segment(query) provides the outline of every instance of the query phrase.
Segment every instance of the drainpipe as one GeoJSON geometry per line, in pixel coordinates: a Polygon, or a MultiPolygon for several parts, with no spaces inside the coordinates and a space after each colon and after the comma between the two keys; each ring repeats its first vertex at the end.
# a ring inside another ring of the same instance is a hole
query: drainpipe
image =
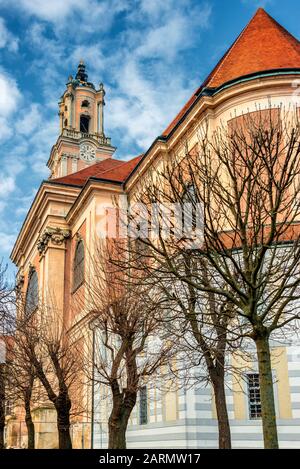
{"type": "Polygon", "coordinates": [[[92,331],[92,392],[91,413],[91,449],[94,449],[94,404],[95,398],[94,400],[95,385],[94,381],[95,369],[94,363],[95,359],[95,334],[96,328],[94,324],[90,324],[89,326],[92,331]]]}

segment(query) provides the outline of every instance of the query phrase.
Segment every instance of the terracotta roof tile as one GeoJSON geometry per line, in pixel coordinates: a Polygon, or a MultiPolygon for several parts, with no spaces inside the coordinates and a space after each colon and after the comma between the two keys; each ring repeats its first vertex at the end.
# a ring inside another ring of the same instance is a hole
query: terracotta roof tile
{"type": "Polygon", "coordinates": [[[261,71],[285,68],[300,68],[300,42],[286,30],[267,13],[264,9],[260,8],[231,47],[226,53],[210,75],[206,81],[205,86],[210,87],[217,87],[228,81],[232,80],[239,77],[261,71]]]}
{"type": "Polygon", "coordinates": [[[184,114],[196,99],[199,92],[203,87],[212,88],[216,88],[227,82],[253,73],[278,69],[295,68],[300,68],[300,42],[286,30],[269,15],[263,8],[259,8],[256,13],[236,40],[203,83],[197,90],[172,122],[163,133],[164,136],[168,135],[184,114]]]}
{"type": "Polygon", "coordinates": [[[131,172],[141,159],[142,155],[140,155],[128,161],[124,161],[110,158],[94,164],[75,173],[70,174],[66,176],[50,180],[53,182],[64,184],[82,186],[86,183],[88,179],[93,178],[98,178],[100,179],[118,182],[123,182],[128,177],[131,172]]]}

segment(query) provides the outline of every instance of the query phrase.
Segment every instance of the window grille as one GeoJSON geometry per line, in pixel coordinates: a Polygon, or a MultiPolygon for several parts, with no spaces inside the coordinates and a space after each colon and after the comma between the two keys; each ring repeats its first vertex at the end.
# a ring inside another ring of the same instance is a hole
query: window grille
{"type": "Polygon", "coordinates": [[[140,409],[139,416],[140,424],[143,425],[148,423],[148,405],[147,392],[147,388],[146,386],[142,386],[140,390],[140,409]]]}
{"type": "Polygon", "coordinates": [[[247,375],[248,387],[248,395],[249,415],[250,419],[256,419],[261,418],[261,398],[260,393],[259,374],[257,373],[252,373],[247,375]]]}

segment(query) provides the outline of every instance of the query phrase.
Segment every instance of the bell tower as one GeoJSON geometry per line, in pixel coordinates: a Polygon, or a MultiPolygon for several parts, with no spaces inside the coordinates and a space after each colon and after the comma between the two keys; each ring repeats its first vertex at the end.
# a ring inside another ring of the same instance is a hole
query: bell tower
{"type": "Polygon", "coordinates": [[[71,74],[66,85],[66,89],[59,102],[60,134],[55,145],[52,148],[50,156],[47,165],[51,171],[51,178],[55,178],[62,177],[80,170],[88,166],[107,158],[111,158],[116,149],[111,144],[111,139],[107,137],[104,132],[104,122],[105,90],[101,82],[97,90],[93,83],[89,82],[84,62],[80,60],[75,78],[71,74]]]}

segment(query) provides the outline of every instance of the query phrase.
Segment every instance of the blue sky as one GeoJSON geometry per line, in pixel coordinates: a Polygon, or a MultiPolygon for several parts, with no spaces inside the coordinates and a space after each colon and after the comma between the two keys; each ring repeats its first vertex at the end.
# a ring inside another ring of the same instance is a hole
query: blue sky
{"type": "Polygon", "coordinates": [[[48,177],[46,165],[51,147],[55,142],[58,134],[57,102],[64,90],[68,75],[74,73],[81,57],[85,60],[90,79],[96,84],[103,81],[107,90],[105,116],[106,134],[112,137],[112,143],[118,147],[116,157],[126,159],[134,156],[147,149],[156,136],[160,134],[230,45],[254,13],[257,7],[262,6],[295,36],[300,38],[300,1],[294,0],[158,0],[0,0],[0,258],[7,260],[20,227],[41,180],[48,177]]]}

